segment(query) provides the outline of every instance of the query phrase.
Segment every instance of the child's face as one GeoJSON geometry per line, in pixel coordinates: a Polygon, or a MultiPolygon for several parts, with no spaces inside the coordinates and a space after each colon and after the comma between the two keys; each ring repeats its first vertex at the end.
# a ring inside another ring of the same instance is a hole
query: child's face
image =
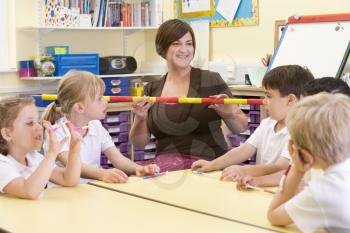
{"type": "Polygon", "coordinates": [[[10,153],[12,147],[17,151],[19,150],[28,153],[41,148],[43,140],[43,129],[39,121],[38,111],[35,105],[31,104],[24,107],[19,113],[17,117],[13,123],[13,127],[9,131],[11,137],[9,143],[10,149],[10,153]]]}
{"type": "Polygon", "coordinates": [[[104,119],[106,115],[107,105],[107,101],[104,99],[102,94],[98,96],[97,96],[93,99],[89,101],[87,101],[86,108],[86,115],[89,120],[99,120],[104,119]]]}
{"type": "Polygon", "coordinates": [[[265,92],[265,96],[264,103],[271,118],[278,121],[284,120],[287,114],[289,109],[288,98],[287,96],[283,97],[281,95],[279,91],[277,90],[270,89],[266,89],[265,92]]]}

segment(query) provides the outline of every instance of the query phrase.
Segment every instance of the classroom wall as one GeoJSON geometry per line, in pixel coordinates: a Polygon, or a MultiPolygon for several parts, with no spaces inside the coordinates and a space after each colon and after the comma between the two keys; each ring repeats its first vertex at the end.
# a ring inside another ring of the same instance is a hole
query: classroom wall
{"type": "MultiPolygon", "coordinates": [[[[259,26],[221,28],[213,28],[210,32],[210,60],[229,60],[234,59],[240,61],[257,61],[267,53],[273,53],[274,35],[274,26],[275,20],[286,19],[292,15],[342,13],[350,11],[350,0],[259,0],[259,26]]],[[[72,52],[92,52],[96,50],[100,52],[104,55],[118,54],[122,52],[121,41],[123,37],[121,32],[100,32],[55,32],[46,35],[43,41],[43,45],[56,43],[60,45],[65,41],[74,45],[71,49],[72,52]]],[[[36,0],[15,0],[15,24],[17,28],[16,33],[16,60],[30,59],[37,52],[37,31],[25,31],[17,29],[23,26],[35,25],[36,21],[35,9],[36,5],[36,0]]],[[[156,31],[148,31],[144,33],[136,33],[130,36],[128,43],[129,54],[149,61],[156,60],[163,60],[155,53],[154,42],[156,31]]],[[[12,89],[22,86],[35,85],[54,85],[54,83],[41,83],[33,81],[20,81],[15,73],[0,73],[1,88],[8,88],[12,89]]],[[[174,17],[173,0],[163,0],[164,15],[164,19],[169,19],[174,17]]]]}
{"type": "MultiPolygon", "coordinates": [[[[257,26],[236,27],[222,28],[212,28],[210,32],[210,60],[230,60],[232,59],[242,61],[257,61],[267,53],[273,53],[274,39],[274,26],[276,20],[286,19],[290,16],[295,14],[302,15],[339,13],[350,12],[350,0],[274,0],[259,0],[259,25],[257,26]]],[[[172,4],[173,0],[165,0],[165,18],[169,19],[174,17],[174,13],[172,4]]]]}
{"type": "MultiPolygon", "coordinates": [[[[35,54],[36,49],[36,45],[35,34],[32,32],[25,33],[25,32],[18,29],[26,25],[33,25],[35,22],[35,14],[32,13],[35,11],[35,0],[16,0],[11,2],[11,8],[9,9],[12,14],[10,18],[10,24],[12,28],[12,32],[14,32],[10,34],[10,39],[15,48],[12,48],[10,52],[10,62],[12,66],[16,66],[18,60],[24,59],[28,59],[33,54],[35,54]]],[[[17,73],[0,73],[0,94],[8,90],[22,89],[20,88],[26,89],[25,86],[32,85],[36,86],[40,84],[37,82],[24,82],[19,80],[17,73]]]]}

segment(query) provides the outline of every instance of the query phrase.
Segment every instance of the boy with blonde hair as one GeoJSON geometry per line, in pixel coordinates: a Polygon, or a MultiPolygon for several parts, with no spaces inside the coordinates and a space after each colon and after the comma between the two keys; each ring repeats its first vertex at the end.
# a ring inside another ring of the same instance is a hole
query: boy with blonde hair
{"type": "Polygon", "coordinates": [[[341,94],[320,93],[316,95],[307,97],[299,102],[288,114],[286,121],[287,126],[291,136],[289,148],[293,163],[283,188],[282,192],[277,193],[271,203],[268,213],[268,219],[272,224],[281,226],[290,224],[294,222],[303,232],[313,232],[319,229],[324,229],[328,232],[350,232],[350,202],[346,201],[350,193],[350,138],[349,134],[350,130],[350,98],[341,94]],[[324,170],[324,174],[310,181],[309,185],[304,190],[297,194],[297,188],[306,172],[312,168],[319,168],[324,170]]]}

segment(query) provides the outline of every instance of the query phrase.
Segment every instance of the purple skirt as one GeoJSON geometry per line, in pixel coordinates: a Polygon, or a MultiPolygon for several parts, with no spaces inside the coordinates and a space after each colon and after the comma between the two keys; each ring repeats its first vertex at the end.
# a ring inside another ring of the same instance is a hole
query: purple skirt
{"type": "Polygon", "coordinates": [[[165,154],[157,155],[155,159],[148,160],[142,161],[137,161],[136,163],[142,166],[148,165],[151,164],[155,164],[159,166],[161,171],[162,172],[169,171],[173,171],[186,169],[190,169],[193,162],[198,161],[196,160],[202,159],[199,157],[190,155],[174,153],[168,153],[170,154],[165,154]]]}

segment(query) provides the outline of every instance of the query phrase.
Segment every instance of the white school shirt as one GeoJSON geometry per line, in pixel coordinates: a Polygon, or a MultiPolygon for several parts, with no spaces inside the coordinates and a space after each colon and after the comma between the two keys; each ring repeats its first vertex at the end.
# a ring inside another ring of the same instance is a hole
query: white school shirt
{"type": "Polygon", "coordinates": [[[275,163],[280,156],[284,157],[290,160],[288,149],[288,144],[290,137],[287,127],[282,128],[276,133],[274,130],[277,121],[272,119],[269,117],[262,120],[260,124],[251,136],[245,141],[250,144],[255,147],[256,147],[257,151],[256,158],[256,164],[271,164],[275,163]]]}
{"type": "Polygon", "coordinates": [[[285,209],[290,217],[301,231],[306,233],[313,232],[320,229],[323,229],[330,233],[346,233],[350,232],[350,203],[349,199],[350,193],[350,158],[349,158],[343,162],[328,167],[323,174],[310,181],[309,185],[304,190],[288,201],[285,205],[285,209]]]}
{"type": "MultiPolygon", "coordinates": [[[[104,128],[99,120],[94,120],[89,122],[88,126],[89,126],[87,135],[86,135],[81,139],[80,156],[81,162],[95,167],[100,167],[100,163],[101,153],[111,147],[116,146],[113,142],[111,137],[106,129],[104,128]]],[[[65,126],[58,128],[55,132],[58,140],[60,140],[67,136],[70,137],[69,129],[65,126]]],[[[60,152],[69,152],[69,146],[70,140],[68,140],[63,146],[60,152]]],[[[61,118],[55,122],[54,127],[62,122],[67,120],[65,118],[61,118]]]]}
{"type": "Polygon", "coordinates": [[[4,187],[14,179],[20,177],[24,177],[22,178],[27,179],[37,168],[44,158],[42,154],[38,153],[37,151],[33,151],[33,152],[27,154],[26,159],[27,157],[28,166],[25,166],[17,161],[10,155],[5,156],[1,154],[0,155],[0,192],[3,193],[3,191],[4,187]]]}

